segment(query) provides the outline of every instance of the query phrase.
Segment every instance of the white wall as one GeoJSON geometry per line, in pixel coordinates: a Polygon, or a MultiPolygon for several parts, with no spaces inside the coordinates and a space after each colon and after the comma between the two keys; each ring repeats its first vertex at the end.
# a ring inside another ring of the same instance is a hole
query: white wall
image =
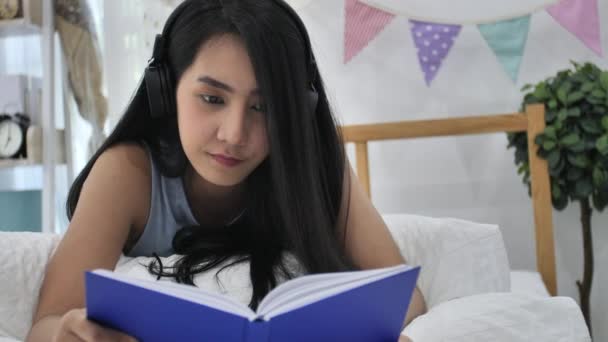
{"type": "MultiPolygon", "coordinates": [[[[318,62],[333,99],[336,111],[344,124],[352,124],[513,112],[518,110],[522,96],[519,90],[523,84],[539,81],[569,66],[569,60],[591,61],[608,70],[608,60],[595,55],[544,11],[533,14],[529,36],[517,84],[512,82],[474,25],[465,25],[430,88],[426,86],[417,59],[407,18],[398,17],[365,49],[348,64],[343,64],[344,5],[342,0],[314,1],[299,11],[308,26],[318,62]]],[[[381,212],[403,212],[437,216],[449,216],[499,224],[504,235],[512,267],[516,269],[535,269],[535,260],[532,207],[525,187],[516,173],[513,150],[506,150],[507,140],[504,133],[471,137],[442,138],[370,144],[372,198],[381,212]]],[[[578,206],[573,204],[564,211],[554,213],[559,294],[579,299],[575,281],[582,278],[582,241],[578,206]]],[[[596,260],[592,302],[594,337],[597,341],[608,341],[608,327],[604,324],[608,309],[608,214],[594,213],[593,228],[596,260]]],[[[608,57],[608,0],[599,0],[604,52],[608,57]]]]}
{"type": "MultiPolygon", "coordinates": [[[[517,111],[521,100],[520,88],[525,83],[536,82],[568,66],[568,60],[589,60],[607,70],[608,60],[598,58],[545,12],[534,13],[518,84],[512,83],[474,25],[464,26],[455,44],[430,88],[426,86],[416,58],[407,18],[398,17],[364,50],[347,65],[342,64],[342,50],[344,19],[343,0],[314,0],[300,12],[309,29],[319,65],[332,97],[335,109],[344,124],[348,124],[511,112],[517,111]]],[[[513,163],[513,150],[506,150],[507,141],[504,134],[471,137],[426,139],[403,143],[389,142],[370,145],[373,200],[381,212],[403,212],[437,216],[449,216],[499,224],[502,228],[513,269],[535,269],[532,210],[530,201],[513,163]]],[[[162,26],[161,2],[139,0],[122,1],[106,0],[104,17],[106,65],[109,105],[113,123],[122,111],[143,71],[151,49],[145,42],[152,33],[155,20],[162,26]]],[[[559,294],[578,298],[575,281],[582,277],[582,247],[578,207],[573,205],[563,212],[554,214],[559,294]]],[[[592,296],[595,339],[608,342],[608,328],[601,319],[608,314],[608,242],[608,215],[596,213],[593,219],[596,259],[595,278],[592,296]]],[[[604,51],[608,54],[608,0],[599,0],[604,51]]]]}

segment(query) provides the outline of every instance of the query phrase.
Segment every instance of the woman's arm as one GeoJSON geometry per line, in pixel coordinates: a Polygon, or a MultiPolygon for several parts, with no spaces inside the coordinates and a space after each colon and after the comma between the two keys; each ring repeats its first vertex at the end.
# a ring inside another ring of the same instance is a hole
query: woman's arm
{"type": "Polygon", "coordinates": [[[83,186],[78,204],[67,231],[49,262],[39,296],[38,304],[27,341],[31,342],[38,341],[65,340],[64,336],[77,334],[84,340],[83,334],[102,336],[115,334],[101,328],[86,320],[84,313],[84,271],[97,268],[113,269],[120,255],[132,225],[140,225],[140,218],[148,214],[141,209],[148,210],[150,184],[148,158],[145,150],[140,147],[132,145],[120,145],[112,148],[103,153],[96,162],[83,186]],[[144,201],[147,195],[148,202],[144,201]]]}
{"type": "MultiPolygon", "coordinates": [[[[386,225],[361,186],[349,163],[345,169],[345,177],[341,208],[338,224],[340,228],[345,227],[346,231],[345,242],[346,250],[357,266],[363,269],[369,269],[385,267],[401,264],[405,262],[386,225]]],[[[420,290],[416,287],[406,316],[405,325],[416,317],[426,312],[426,305],[420,290]]],[[[345,233],[340,230],[341,236],[345,233]]]]}

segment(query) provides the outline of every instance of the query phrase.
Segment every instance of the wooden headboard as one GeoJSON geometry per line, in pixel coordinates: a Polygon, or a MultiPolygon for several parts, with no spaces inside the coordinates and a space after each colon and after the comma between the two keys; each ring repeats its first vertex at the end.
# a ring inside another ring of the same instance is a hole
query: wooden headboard
{"type": "Polygon", "coordinates": [[[345,143],[354,143],[356,152],[356,168],[358,177],[368,195],[371,196],[368,154],[368,142],[372,141],[444,136],[467,135],[506,132],[527,132],[532,200],[534,214],[537,266],[539,272],[550,294],[555,296],[557,291],[551,195],[547,162],[537,156],[537,147],[534,141],[536,135],[543,132],[545,127],[545,109],[543,105],[535,104],[526,107],[525,113],[521,113],[415,121],[408,121],[363,125],[342,126],[342,132],[345,143]]]}

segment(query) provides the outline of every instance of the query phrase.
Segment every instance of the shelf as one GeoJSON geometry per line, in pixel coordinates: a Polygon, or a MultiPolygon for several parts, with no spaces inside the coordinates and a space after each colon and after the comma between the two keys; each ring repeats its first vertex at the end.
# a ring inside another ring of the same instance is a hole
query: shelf
{"type": "Polygon", "coordinates": [[[30,20],[23,18],[17,18],[19,19],[0,20],[0,38],[15,36],[22,36],[38,34],[40,33],[40,27],[34,24],[30,20]]]}
{"type": "Polygon", "coordinates": [[[27,166],[33,166],[38,165],[40,164],[34,162],[27,159],[0,159],[0,169],[27,166]]]}
{"type": "Polygon", "coordinates": [[[41,190],[43,185],[43,171],[42,165],[28,160],[0,160],[0,192],[30,191],[35,190],[41,190]]]}
{"type": "MultiPolygon", "coordinates": [[[[0,192],[38,191],[43,189],[44,184],[43,169],[42,163],[26,159],[22,159],[6,160],[0,159],[0,192]]],[[[62,175],[67,169],[66,163],[57,163],[56,166],[62,175]]]]}

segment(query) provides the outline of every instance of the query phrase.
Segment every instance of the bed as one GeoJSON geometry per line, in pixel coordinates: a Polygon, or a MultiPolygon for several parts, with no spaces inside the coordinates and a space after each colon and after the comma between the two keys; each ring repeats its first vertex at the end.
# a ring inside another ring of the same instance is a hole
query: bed
{"type": "MultiPolygon", "coordinates": [[[[502,269],[501,274],[508,277],[508,293],[503,293],[499,285],[489,292],[488,287],[475,289],[482,294],[470,293],[463,297],[454,296],[439,302],[429,301],[429,312],[417,319],[403,331],[415,340],[427,341],[535,341],[539,340],[554,341],[591,341],[586,327],[581,319],[580,309],[571,298],[557,297],[557,285],[550,185],[547,163],[537,156],[537,148],[533,138],[545,129],[545,107],[540,104],[526,106],[525,112],[494,115],[470,116],[459,118],[408,121],[346,126],[341,127],[345,144],[354,143],[357,175],[367,194],[371,197],[368,144],[376,141],[479,134],[526,132],[528,137],[528,149],[537,264],[537,271],[502,269]]],[[[473,275],[481,278],[486,276],[481,272],[473,275]]],[[[453,273],[446,281],[454,280],[453,273]]]]}
{"type": "MultiPolygon", "coordinates": [[[[473,222],[455,218],[438,218],[404,214],[382,215],[404,258],[411,264],[422,266],[417,286],[423,294],[429,310],[405,327],[403,333],[416,342],[435,341],[591,341],[579,307],[572,298],[556,296],[551,208],[546,167],[542,160],[532,159],[533,200],[535,216],[537,249],[539,272],[511,272],[500,229],[497,225],[473,222]]],[[[0,232],[0,342],[24,341],[30,326],[45,268],[61,237],[53,234],[0,232]]],[[[544,115],[542,107],[532,106],[526,112],[499,116],[343,127],[345,143],[356,143],[358,175],[369,195],[369,178],[367,152],[368,141],[454,134],[468,134],[525,130],[532,136],[543,129],[544,115]]],[[[248,264],[244,263],[230,268],[214,279],[215,270],[196,276],[194,281],[197,286],[223,294],[228,294],[245,303],[251,295],[248,264]]],[[[151,258],[130,258],[122,256],[114,271],[146,279],[154,279],[145,268],[151,258]]],[[[175,260],[175,255],[162,260],[166,266],[175,260]]]]}
{"type": "Polygon", "coordinates": [[[346,126],[342,128],[345,144],[354,143],[356,150],[356,168],[358,177],[368,195],[371,195],[369,166],[368,143],[374,141],[435,137],[442,136],[479,134],[505,132],[527,132],[528,138],[532,194],[532,202],[534,213],[537,265],[539,275],[526,271],[512,271],[511,276],[515,289],[519,292],[541,293],[556,296],[557,290],[554,239],[552,221],[552,209],[548,170],[546,161],[536,155],[537,148],[533,141],[534,137],[545,129],[545,112],[544,105],[529,105],[524,113],[517,113],[498,115],[476,116],[460,118],[440,119],[420,121],[406,121],[364,125],[346,126]]]}

